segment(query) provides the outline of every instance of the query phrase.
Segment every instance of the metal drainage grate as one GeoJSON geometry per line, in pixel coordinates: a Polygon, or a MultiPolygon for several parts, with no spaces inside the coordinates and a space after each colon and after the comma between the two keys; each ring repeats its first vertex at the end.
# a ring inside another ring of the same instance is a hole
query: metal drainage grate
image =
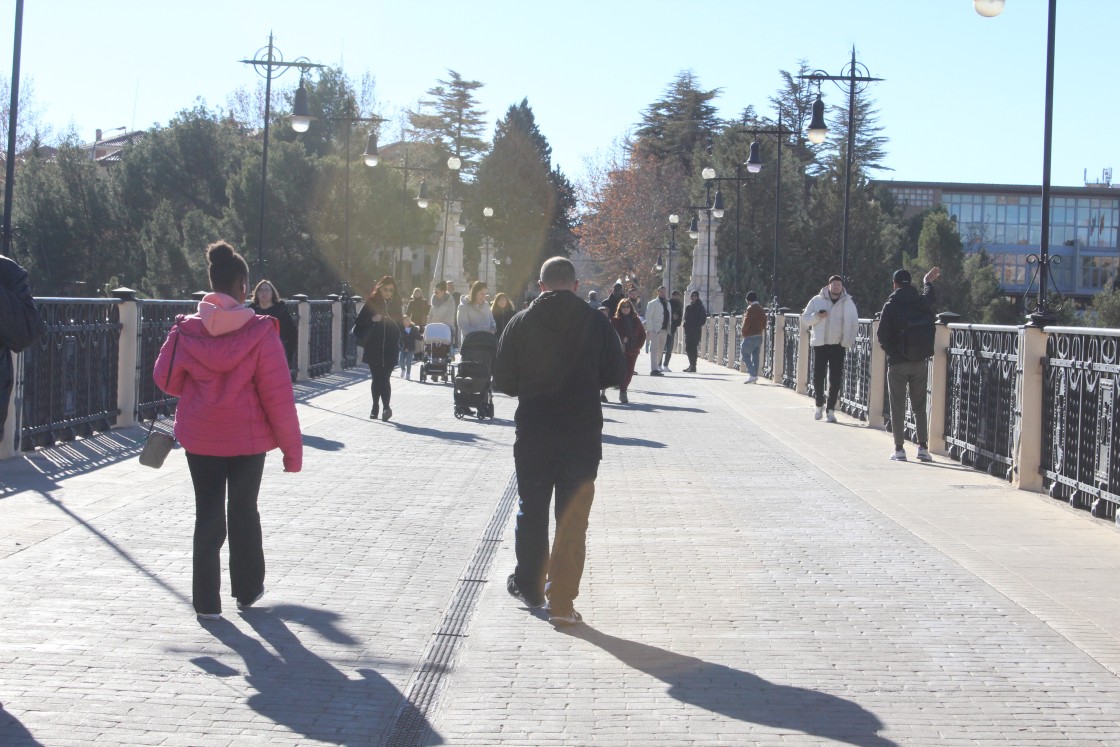
{"type": "Polygon", "coordinates": [[[431,728],[428,716],[434,712],[443,689],[443,675],[449,671],[457,649],[466,635],[470,619],[487,578],[507,521],[517,497],[516,473],[510,477],[507,486],[493,512],[488,525],[480,541],[422,658],[419,667],[406,687],[384,744],[388,747],[420,747],[428,738],[431,728]]]}

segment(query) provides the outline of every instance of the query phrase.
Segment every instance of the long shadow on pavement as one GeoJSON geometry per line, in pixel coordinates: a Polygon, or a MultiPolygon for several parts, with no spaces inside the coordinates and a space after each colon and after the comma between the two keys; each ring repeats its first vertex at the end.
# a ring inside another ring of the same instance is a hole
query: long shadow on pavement
{"type": "Polygon", "coordinates": [[[897,747],[896,743],[877,734],[884,725],[875,715],[855,702],[819,691],[773,683],[753,674],[653,646],[611,636],[585,624],[565,630],[568,634],[589,642],[614,656],[624,664],[659,679],[670,686],[669,694],[678,700],[737,720],[797,731],[862,747],[897,747]]]}
{"type": "Polygon", "coordinates": [[[602,436],[602,443],[621,446],[637,446],[651,448],[666,448],[666,443],[637,438],[615,436],[604,433],[602,436]]]}
{"type": "MultiPolygon", "coordinates": [[[[328,641],[357,646],[357,642],[338,627],[338,613],[296,605],[247,610],[242,617],[272,650],[225,619],[204,625],[212,634],[241,657],[248,671],[246,680],[257,692],[248,699],[249,706],[270,721],[287,727],[311,740],[343,745],[368,745],[381,743],[383,734],[391,725],[402,695],[388,680],[372,669],[358,670],[361,679],[352,679],[329,662],[308,649],[288,627],[288,621],[310,627],[328,641]]],[[[237,671],[208,657],[200,657],[193,662],[205,671],[218,676],[230,676],[237,671]]],[[[428,744],[443,744],[442,740],[425,720],[420,726],[430,733],[428,744]]]]}
{"type": "Polygon", "coordinates": [[[18,720],[4,709],[0,703],[0,743],[8,747],[41,747],[42,743],[36,740],[28,729],[18,720]]]}
{"type": "MultiPolygon", "coordinates": [[[[690,407],[685,407],[655,403],[648,403],[631,401],[629,404],[623,404],[609,403],[615,407],[638,410],[649,412],[666,411],[704,413],[708,411],[700,408],[690,407]]],[[[654,394],[651,392],[637,391],[636,394],[654,394]]]]}

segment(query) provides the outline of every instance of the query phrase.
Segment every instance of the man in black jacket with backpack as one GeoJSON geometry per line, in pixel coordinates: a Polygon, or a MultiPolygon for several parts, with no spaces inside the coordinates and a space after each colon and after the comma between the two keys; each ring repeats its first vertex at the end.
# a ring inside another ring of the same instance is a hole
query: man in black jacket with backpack
{"type": "Polygon", "coordinates": [[[933,346],[936,318],[933,311],[935,295],[932,283],[940,277],[940,269],[934,266],[923,278],[923,290],[921,295],[912,285],[910,272],[902,268],[893,274],[893,291],[884,306],[880,315],[877,338],[887,357],[891,423],[895,447],[889,459],[896,461],[907,461],[907,456],[903,448],[907,390],[914,415],[918,441],[917,460],[927,462],[933,460],[928,450],[927,394],[927,361],[934,354],[933,346]]]}

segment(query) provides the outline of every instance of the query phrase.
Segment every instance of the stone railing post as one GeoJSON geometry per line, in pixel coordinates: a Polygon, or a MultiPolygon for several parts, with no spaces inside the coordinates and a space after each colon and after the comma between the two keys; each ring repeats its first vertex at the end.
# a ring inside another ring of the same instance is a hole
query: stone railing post
{"type": "Polygon", "coordinates": [[[118,345],[118,367],[117,398],[118,408],[117,427],[126,427],[136,424],[135,415],[138,393],[138,374],[137,370],[139,351],[139,304],[134,290],[122,287],[111,291],[112,295],[119,299],[118,311],[121,327],[118,345]]]}
{"type": "Polygon", "coordinates": [[[945,407],[948,390],[948,352],[951,342],[952,332],[948,325],[959,321],[961,315],[949,312],[943,312],[938,315],[938,321],[935,332],[935,347],[932,365],[930,387],[928,430],[928,447],[931,452],[941,455],[947,455],[945,439],[945,407]]]}
{"type": "Polygon", "coordinates": [[[297,381],[309,381],[310,351],[310,308],[308,296],[304,294],[297,294],[291,298],[300,304],[299,311],[297,357],[297,381]]]}
{"type": "Polygon", "coordinates": [[[1019,361],[1021,386],[1018,399],[1020,414],[1019,426],[1014,453],[1013,483],[1017,489],[1041,491],[1043,486],[1041,468],[1043,395],[1045,383],[1043,360],[1047,351],[1048,333],[1040,327],[1021,326],[1019,336],[1019,361]]]}
{"type": "Polygon", "coordinates": [[[798,355],[796,385],[795,392],[803,395],[807,394],[810,357],[813,353],[810,343],[810,331],[802,322],[798,314],[799,331],[798,342],[798,355]]]}
{"type": "Polygon", "coordinates": [[[724,365],[724,358],[726,345],[725,340],[726,336],[725,332],[726,316],[722,314],[716,317],[716,330],[714,362],[720,366],[724,365]]]}
{"type": "Polygon", "coordinates": [[[877,334],[880,321],[876,318],[872,321],[871,334],[871,349],[869,379],[869,400],[868,423],[870,427],[879,428],[885,428],[885,419],[883,415],[885,402],[886,382],[886,354],[878,342],[877,334]]]}
{"type": "Polygon", "coordinates": [[[332,350],[332,372],[342,371],[343,364],[343,306],[341,298],[333,293],[326,297],[332,302],[331,346],[332,350]]]}
{"type": "Polygon", "coordinates": [[[772,376],[772,381],[779,384],[784,380],[785,353],[784,314],[780,313],[776,313],[770,318],[774,326],[773,343],[774,348],[773,353],[772,376]]]}

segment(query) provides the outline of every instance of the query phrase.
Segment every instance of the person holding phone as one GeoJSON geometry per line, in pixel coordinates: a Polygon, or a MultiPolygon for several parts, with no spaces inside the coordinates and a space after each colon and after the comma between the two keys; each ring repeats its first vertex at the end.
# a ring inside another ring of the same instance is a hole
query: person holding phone
{"type": "Polygon", "coordinates": [[[824,416],[830,424],[836,422],[835,409],[841,387],[846,350],[854,345],[858,326],[858,313],[853,300],[844,287],[844,280],[838,275],[833,275],[819,293],[810,300],[801,316],[802,323],[809,325],[811,333],[810,343],[814,357],[814,371],[815,419],[820,420],[824,416]],[[826,374],[828,379],[827,399],[824,385],[826,374]]]}

